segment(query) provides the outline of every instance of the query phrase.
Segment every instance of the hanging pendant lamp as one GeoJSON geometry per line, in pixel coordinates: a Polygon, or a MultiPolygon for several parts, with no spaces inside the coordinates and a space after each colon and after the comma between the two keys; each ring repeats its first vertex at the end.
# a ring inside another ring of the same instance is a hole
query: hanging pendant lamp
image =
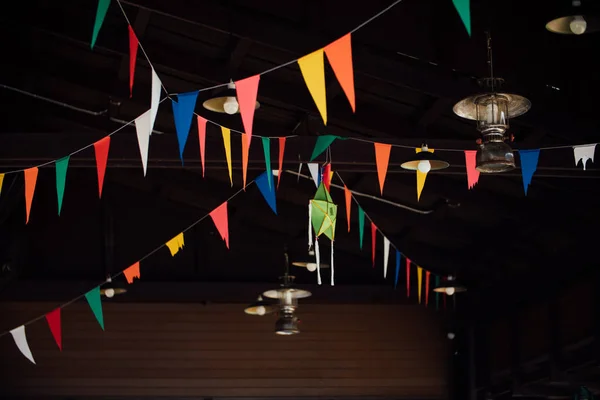
{"type": "MultiPolygon", "coordinates": [[[[589,7],[582,6],[582,0],[573,0],[568,8],[563,11],[564,12],[563,16],[553,19],[546,24],[546,29],[553,33],[568,35],[580,35],[595,32],[600,30],[600,16],[591,14],[590,13],[589,7]]],[[[591,4],[590,0],[585,3],[591,4]]]]}
{"type": "MultiPolygon", "coordinates": [[[[218,97],[214,97],[203,102],[203,107],[208,110],[214,112],[223,113],[231,115],[239,113],[239,105],[237,99],[236,87],[234,82],[230,81],[225,91],[220,93],[218,97]]],[[[257,100],[255,108],[256,109],[260,108],[260,104],[257,100]]]]}
{"type": "Polygon", "coordinates": [[[100,290],[100,294],[108,298],[111,298],[117,295],[123,294],[127,292],[127,289],[120,284],[113,282],[111,278],[109,277],[108,277],[105,284],[103,286],[100,290]]]}
{"type": "Polygon", "coordinates": [[[244,312],[249,315],[264,316],[264,315],[272,313],[276,311],[276,308],[274,304],[267,302],[263,300],[262,296],[258,296],[257,301],[256,301],[245,308],[244,312]]]}
{"type": "Polygon", "coordinates": [[[455,293],[459,293],[467,291],[467,288],[460,283],[454,276],[447,276],[447,280],[440,282],[440,284],[434,288],[434,292],[440,293],[444,293],[450,296],[454,295],[455,293]]]}
{"type": "Polygon", "coordinates": [[[408,170],[417,170],[424,173],[428,173],[430,171],[441,170],[449,167],[449,163],[443,160],[433,153],[429,151],[428,147],[425,143],[422,147],[420,152],[415,154],[411,159],[401,164],[401,168],[408,170]]]}

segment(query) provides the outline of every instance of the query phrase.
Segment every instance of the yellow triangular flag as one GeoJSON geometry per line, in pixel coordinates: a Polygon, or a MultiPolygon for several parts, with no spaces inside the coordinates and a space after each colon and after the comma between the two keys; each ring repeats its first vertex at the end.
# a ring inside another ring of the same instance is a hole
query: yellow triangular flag
{"type": "Polygon", "coordinates": [[[2,191],[3,182],[5,175],[6,174],[2,173],[0,175],[0,195],[2,191]]]}
{"type": "Polygon", "coordinates": [[[324,66],[323,49],[320,49],[301,58],[298,61],[299,66],[308,89],[321,115],[325,125],[327,124],[327,116],[326,93],[325,79],[324,66]]]}
{"type": "Polygon", "coordinates": [[[172,256],[173,256],[178,253],[181,248],[183,248],[184,244],[184,236],[182,231],[181,233],[176,236],[167,242],[166,241],[166,246],[168,247],[170,251],[172,256]]]}
{"type": "MultiPolygon", "coordinates": [[[[417,194],[418,200],[420,200],[420,196],[424,186],[427,175],[427,173],[424,173],[418,170],[417,171],[417,194]]],[[[422,152],[422,148],[416,148],[416,153],[422,152]]],[[[429,149],[428,148],[429,152],[433,153],[435,149],[429,149]]]]}
{"type": "Polygon", "coordinates": [[[422,283],[422,274],[423,270],[419,265],[417,268],[418,286],[418,301],[420,305],[421,303],[422,283]]]}
{"type": "Polygon", "coordinates": [[[230,129],[225,127],[221,126],[222,133],[227,163],[230,180],[231,186],[233,186],[232,175],[232,171],[231,150],[230,129]]]}

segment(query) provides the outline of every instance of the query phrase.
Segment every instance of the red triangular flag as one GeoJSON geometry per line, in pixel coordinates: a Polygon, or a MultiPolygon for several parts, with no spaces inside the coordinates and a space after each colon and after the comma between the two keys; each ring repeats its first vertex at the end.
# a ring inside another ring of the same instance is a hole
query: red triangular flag
{"type": "Polygon", "coordinates": [[[225,241],[227,248],[229,248],[229,242],[228,219],[227,202],[224,203],[212,211],[210,215],[213,221],[223,240],[225,241]]]}
{"type": "Polygon", "coordinates": [[[202,168],[202,175],[204,178],[205,170],[205,150],[206,128],[207,120],[200,116],[197,116],[198,133],[200,149],[200,153],[202,168]]]}
{"type": "Polygon", "coordinates": [[[123,273],[129,285],[130,284],[132,283],[134,278],[140,279],[140,265],[139,261],[138,261],[123,271],[123,273]]]}
{"type": "Polygon", "coordinates": [[[407,258],[406,259],[406,284],[407,294],[407,298],[410,297],[410,268],[411,260],[407,258]]]}
{"type": "Polygon", "coordinates": [[[50,330],[53,336],[56,343],[62,352],[62,347],[61,324],[61,308],[57,308],[45,315],[50,330]]]}
{"type": "Polygon", "coordinates": [[[330,192],[331,176],[331,165],[332,164],[328,163],[323,166],[322,178],[324,185],[328,192],[330,192]]]}
{"type": "Polygon", "coordinates": [[[384,184],[388,168],[389,160],[392,146],[390,144],[374,143],[377,169],[378,175],[381,194],[383,193],[384,184]]]}
{"type": "Polygon", "coordinates": [[[249,152],[250,143],[251,137],[246,133],[241,133],[242,149],[242,162],[243,184],[243,188],[245,192],[247,177],[247,171],[249,152]]]}
{"type": "Polygon", "coordinates": [[[348,232],[350,232],[351,220],[351,206],[352,194],[350,190],[344,185],[345,199],[348,228],[348,232]]]}
{"type": "Polygon", "coordinates": [[[260,75],[256,75],[251,77],[240,80],[235,83],[237,98],[245,132],[249,135],[248,145],[250,145],[252,134],[253,119],[256,106],[257,93],[260,77],[260,75]]]}
{"type": "Polygon", "coordinates": [[[137,37],[130,24],[129,26],[128,24],[129,36],[130,63],[129,83],[130,89],[130,99],[132,96],[132,91],[134,80],[135,69],[139,42],[137,37]]]}
{"type": "Polygon", "coordinates": [[[25,170],[24,169],[25,187],[26,209],[26,222],[28,224],[31,207],[36,185],[38,173],[38,167],[33,167],[25,170]]]}
{"type": "Polygon", "coordinates": [[[104,178],[110,144],[110,136],[107,136],[102,139],[94,143],[95,156],[96,160],[98,181],[99,194],[99,198],[101,198],[104,178]]]}
{"type": "Polygon", "coordinates": [[[425,301],[426,307],[428,304],[430,284],[430,271],[426,271],[426,275],[425,294],[425,301]]]}
{"type": "Polygon", "coordinates": [[[371,221],[371,228],[372,248],[372,264],[373,268],[375,267],[375,263],[376,243],[376,236],[377,228],[375,224],[371,221]]]}
{"type": "Polygon", "coordinates": [[[281,178],[282,170],[284,155],[286,139],[286,137],[280,137],[279,140],[279,159],[278,172],[277,181],[278,179],[277,186],[277,190],[279,187],[280,180],[281,178]]]}
{"type": "Polygon", "coordinates": [[[350,33],[326,46],[324,49],[326,55],[337,79],[345,93],[354,113],[355,110],[355,102],[354,81],[352,55],[351,40],[351,35],[350,33]]]}
{"type": "Polygon", "coordinates": [[[471,189],[478,183],[480,172],[476,168],[476,150],[465,150],[465,156],[467,175],[468,184],[468,188],[471,189]]]}

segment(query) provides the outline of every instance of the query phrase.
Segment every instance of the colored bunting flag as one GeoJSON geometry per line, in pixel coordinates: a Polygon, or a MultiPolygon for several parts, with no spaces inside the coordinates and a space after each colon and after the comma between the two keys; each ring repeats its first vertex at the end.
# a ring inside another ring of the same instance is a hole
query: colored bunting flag
{"type": "Polygon", "coordinates": [[[108,10],[110,4],[110,0],[99,0],[93,29],[91,44],[91,49],[93,49],[95,45],[98,35],[103,23],[108,10]]]}
{"type": "MultiPolygon", "coordinates": [[[[276,199],[275,187],[273,185],[269,185],[269,178],[268,180],[269,170],[259,175],[255,180],[255,182],[265,200],[274,213],[277,214],[276,199]]],[[[272,177],[272,170],[271,175],[272,177]]]]}
{"type": "Polygon", "coordinates": [[[362,251],[363,245],[364,229],[365,215],[364,211],[360,205],[358,205],[358,214],[359,230],[359,234],[360,248],[362,251]]]}
{"type": "Polygon", "coordinates": [[[228,219],[227,202],[225,202],[211,212],[210,215],[221,237],[225,241],[227,249],[229,249],[229,240],[228,219]]]}
{"type": "Polygon", "coordinates": [[[167,240],[166,245],[169,249],[172,256],[176,255],[179,251],[179,250],[183,248],[184,244],[184,236],[183,232],[182,232],[177,235],[168,241],[167,240]]]}
{"type": "Polygon", "coordinates": [[[576,167],[579,163],[579,161],[582,161],[582,165],[584,172],[586,169],[586,164],[588,160],[594,161],[594,156],[596,144],[589,144],[591,145],[573,146],[576,167]]]}
{"type": "Polygon", "coordinates": [[[180,157],[183,165],[183,154],[191,126],[192,120],[194,113],[197,98],[199,91],[194,91],[192,92],[182,93],[177,95],[177,102],[172,100],[173,113],[180,153],[180,157]]]}
{"type": "Polygon", "coordinates": [[[98,181],[99,197],[101,199],[103,185],[107,163],[108,158],[108,154],[110,146],[110,136],[107,136],[94,143],[94,147],[97,170],[98,181]]]}
{"type": "Polygon", "coordinates": [[[49,328],[58,347],[62,352],[62,346],[61,323],[61,308],[57,308],[50,312],[45,315],[49,328]]]}
{"type": "Polygon", "coordinates": [[[398,284],[400,268],[401,260],[401,254],[399,250],[396,250],[396,263],[395,274],[394,289],[396,289],[398,284]]]}
{"type": "Polygon", "coordinates": [[[331,169],[331,163],[326,163],[323,167],[322,177],[324,185],[328,192],[329,190],[330,192],[330,188],[333,172],[331,169]]]}
{"type": "Polygon", "coordinates": [[[313,161],[326,150],[327,150],[334,141],[340,137],[333,135],[324,135],[322,136],[318,136],[311,156],[310,161],[313,161]]]}
{"type": "MultiPolygon", "coordinates": [[[[277,180],[278,180],[277,184],[277,188],[279,188],[280,181],[282,172],[283,164],[286,139],[285,137],[280,137],[279,140],[279,160],[277,180]]],[[[0,184],[0,191],[1,189],[1,182],[0,184]]]]}
{"type": "Polygon", "coordinates": [[[375,222],[371,221],[371,228],[372,256],[372,265],[373,269],[375,266],[375,262],[376,244],[376,238],[377,226],[373,223],[375,222]]]}
{"type": "Polygon", "coordinates": [[[151,123],[152,110],[149,110],[144,113],[135,119],[135,123],[136,131],[141,158],[143,168],[144,176],[146,176],[148,157],[149,145],[149,141],[152,130],[151,123]]]}
{"type": "Polygon", "coordinates": [[[425,288],[425,303],[427,307],[428,305],[429,296],[430,288],[430,271],[426,271],[425,288]]]}
{"type": "Polygon", "coordinates": [[[162,86],[160,79],[153,68],[152,69],[151,94],[151,103],[150,114],[151,114],[149,126],[149,130],[148,135],[152,135],[151,134],[154,128],[155,122],[157,115],[160,102],[160,98],[162,86]]]}
{"type": "Polygon", "coordinates": [[[273,188],[273,178],[271,164],[270,140],[268,137],[262,137],[262,143],[265,162],[267,174],[266,175],[268,180],[269,188],[273,188]]]}
{"type": "Polygon", "coordinates": [[[327,111],[326,92],[324,66],[323,49],[318,50],[303,57],[297,61],[305,82],[310,93],[322,117],[324,124],[327,125],[327,111]]]}
{"type": "Polygon", "coordinates": [[[29,219],[32,202],[34,196],[35,190],[38,174],[38,167],[33,167],[24,170],[25,188],[26,210],[26,223],[28,223],[29,219]]]}
{"type": "Polygon", "coordinates": [[[3,184],[3,183],[5,175],[4,173],[0,173],[0,193],[1,195],[3,184]]]}
{"type": "Polygon", "coordinates": [[[476,168],[476,156],[477,150],[464,150],[465,157],[468,184],[468,188],[471,189],[477,184],[479,179],[480,173],[476,168]]]}
{"type": "Polygon", "coordinates": [[[523,183],[525,195],[527,195],[529,185],[531,184],[532,177],[537,168],[540,150],[538,148],[533,150],[520,150],[519,152],[521,159],[521,164],[523,183]]]}
{"type": "Polygon", "coordinates": [[[317,163],[308,163],[307,165],[311,176],[317,188],[319,187],[321,179],[321,175],[319,172],[319,164],[317,163]]]}
{"type": "Polygon", "coordinates": [[[374,143],[376,162],[377,169],[380,189],[382,195],[383,193],[384,184],[388,168],[389,160],[392,146],[390,144],[374,143]]]}
{"type": "Polygon", "coordinates": [[[345,202],[346,208],[348,230],[348,232],[350,232],[351,222],[351,212],[352,198],[352,194],[350,190],[344,185],[345,202]]]}
{"type": "Polygon", "coordinates": [[[411,297],[410,296],[410,268],[411,260],[407,258],[406,259],[406,280],[407,298],[411,297]]]}
{"type": "Polygon", "coordinates": [[[388,238],[384,236],[384,280],[387,276],[387,273],[389,258],[390,242],[388,238]]]}
{"type": "Polygon", "coordinates": [[[102,307],[100,289],[99,287],[96,287],[87,293],[86,292],[85,297],[93,313],[101,327],[104,331],[104,323],[102,307]]]}
{"type": "Polygon", "coordinates": [[[204,179],[205,173],[205,150],[206,134],[206,130],[207,120],[200,116],[197,116],[198,133],[199,143],[200,154],[202,167],[202,175],[204,179]]]}
{"type": "MultiPolygon", "coordinates": [[[[417,193],[418,201],[420,200],[420,196],[424,186],[427,175],[427,173],[426,172],[422,172],[417,169],[416,174],[417,172],[417,193]]],[[[416,148],[416,153],[420,153],[422,150],[422,148],[416,148]]],[[[432,153],[434,152],[434,149],[429,148],[428,151],[432,153]]]]}
{"type": "MultiPolygon", "coordinates": [[[[125,277],[128,284],[132,283],[134,278],[140,279],[140,262],[138,261],[123,271],[123,273],[125,277]]],[[[182,237],[182,246],[183,244],[183,235],[182,237]]]]}
{"type": "Polygon", "coordinates": [[[60,216],[62,206],[65,187],[66,181],[66,177],[70,155],[63,158],[55,162],[56,176],[57,199],[58,201],[58,215],[60,216]]]}
{"type": "Polygon", "coordinates": [[[421,304],[422,284],[422,275],[423,269],[419,266],[417,266],[417,272],[418,292],[418,300],[419,304],[421,304]]]}
{"type": "Polygon", "coordinates": [[[25,331],[25,327],[26,326],[22,325],[10,331],[15,343],[22,354],[30,361],[34,364],[36,364],[28,344],[25,331]]]}
{"type": "Polygon", "coordinates": [[[233,187],[232,174],[231,147],[230,132],[230,129],[225,127],[221,126],[221,128],[223,140],[225,152],[227,165],[230,179],[231,186],[233,187]]]}
{"type": "Polygon", "coordinates": [[[242,120],[245,132],[249,135],[249,139],[248,143],[249,145],[252,137],[253,120],[256,106],[257,93],[260,79],[260,75],[256,75],[251,77],[240,80],[235,83],[237,99],[242,120]]]}
{"type": "Polygon", "coordinates": [[[249,155],[249,150],[250,146],[251,138],[248,134],[242,132],[241,136],[242,150],[242,166],[243,186],[243,190],[245,191],[247,179],[247,170],[249,155]]]}
{"type": "Polygon", "coordinates": [[[129,49],[130,53],[129,62],[130,66],[129,77],[130,99],[132,96],[132,91],[134,83],[134,79],[136,63],[138,49],[139,45],[139,41],[131,25],[128,25],[129,37],[129,49]]]}
{"type": "Polygon", "coordinates": [[[452,0],[453,3],[466,29],[469,36],[471,36],[471,28],[470,5],[470,0],[452,0]]]}
{"type": "Polygon", "coordinates": [[[351,34],[349,33],[344,36],[324,47],[324,51],[327,57],[336,77],[346,96],[352,108],[353,112],[355,112],[355,102],[354,79],[352,55],[351,34]]]}

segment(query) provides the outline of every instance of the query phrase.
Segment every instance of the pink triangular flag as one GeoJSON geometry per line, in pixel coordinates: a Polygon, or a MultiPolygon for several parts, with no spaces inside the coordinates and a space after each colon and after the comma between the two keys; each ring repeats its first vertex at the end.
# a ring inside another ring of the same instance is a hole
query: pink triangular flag
{"type": "Polygon", "coordinates": [[[376,243],[376,238],[377,226],[371,220],[371,229],[372,249],[372,266],[374,269],[375,265],[376,243]]]}
{"type": "Polygon", "coordinates": [[[205,152],[206,132],[206,128],[207,120],[200,116],[197,116],[198,133],[199,141],[200,153],[202,168],[202,175],[204,178],[205,172],[205,152]]]}
{"type": "Polygon", "coordinates": [[[16,345],[23,355],[34,364],[36,364],[28,344],[25,331],[25,327],[26,326],[22,325],[10,331],[11,335],[12,335],[16,345]]]}
{"type": "Polygon", "coordinates": [[[123,271],[123,273],[129,285],[130,284],[132,283],[134,278],[140,279],[140,265],[139,261],[138,261],[123,271]]]}
{"type": "Polygon", "coordinates": [[[465,150],[465,157],[467,174],[468,184],[468,188],[471,189],[478,183],[480,172],[476,168],[476,150],[465,150]]]}
{"type": "Polygon", "coordinates": [[[223,240],[225,241],[227,248],[229,248],[229,240],[228,221],[228,217],[227,202],[225,202],[211,212],[210,215],[213,221],[223,240]]]}
{"type": "Polygon", "coordinates": [[[26,222],[28,224],[31,207],[36,185],[38,174],[38,167],[33,167],[24,170],[25,186],[26,210],[26,222]]]}
{"type": "Polygon", "coordinates": [[[45,316],[49,326],[49,328],[54,338],[56,343],[62,352],[62,346],[61,323],[61,308],[57,308],[52,311],[46,314],[45,316]]]}
{"type": "Polygon", "coordinates": [[[235,83],[237,98],[245,132],[248,134],[248,148],[250,144],[252,136],[252,130],[254,114],[256,106],[257,93],[260,79],[260,75],[256,75],[251,77],[240,80],[235,83]]]}
{"type": "Polygon", "coordinates": [[[130,64],[129,82],[130,90],[130,99],[132,96],[132,90],[134,82],[134,78],[137,54],[139,42],[137,37],[131,26],[132,25],[128,25],[129,36],[130,64]]]}
{"type": "Polygon", "coordinates": [[[279,188],[280,181],[282,172],[283,163],[285,148],[286,141],[286,137],[280,137],[279,140],[279,158],[278,173],[277,180],[278,180],[277,184],[277,188],[279,188]]]}
{"type": "Polygon", "coordinates": [[[107,136],[102,139],[94,143],[94,148],[96,161],[98,181],[99,194],[99,198],[101,198],[104,178],[105,176],[105,171],[107,163],[108,155],[110,144],[110,136],[107,136]]]}

